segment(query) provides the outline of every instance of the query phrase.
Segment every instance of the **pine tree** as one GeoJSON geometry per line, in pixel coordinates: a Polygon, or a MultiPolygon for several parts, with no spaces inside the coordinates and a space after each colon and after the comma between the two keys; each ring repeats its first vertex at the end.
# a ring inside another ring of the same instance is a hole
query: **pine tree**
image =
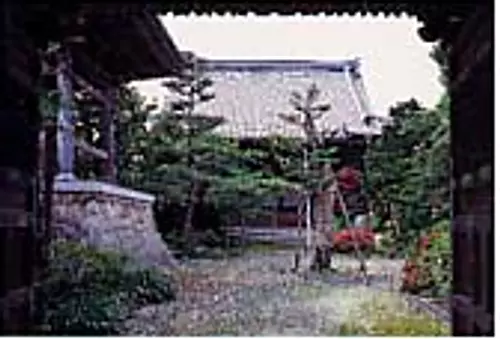
{"type": "Polygon", "coordinates": [[[293,184],[278,174],[266,170],[264,166],[254,167],[264,152],[256,149],[246,150],[240,148],[238,140],[218,135],[213,131],[226,121],[222,118],[204,115],[198,107],[214,98],[214,94],[208,94],[212,82],[203,72],[195,60],[181,77],[164,82],[164,86],[176,96],[154,122],[151,135],[158,140],[154,143],[157,148],[153,153],[160,157],[155,161],[157,168],[155,172],[163,178],[161,186],[169,182],[170,192],[175,189],[181,194],[169,194],[186,196],[186,213],[183,230],[185,247],[192,247],[189,234],[192,229],[196,206],[207,200],[216,205],[224,215],[222,219],[226,223],[261,212],[259,204],[266,196],[278,194],[293,184]],[[190,185],[185,188],[185,182],[190,185]]]}
{"type": "Polygon", "coordinates": [[[311,231],[314,223],[315,232],[314,243],[316,256],[313,262],[320,267],[327,265],[326,261],[329,245],[328,233],[333,222],[333,218],[331,209],[333,204],[328,200],[323,198],[331,196],[325,190],[325,180],[331,176],[331,164],[333,160],[335,149],[328,147],[324,133],[318,129],[317,122],[332,107],[326,103],[317,103],[321,93],[316,84],[312,84],[303,95],[295,91],[291,93],[290,103],[296,112],[291,114],[278,114],[282,119],[301,128],[305,138],[302,149],[303,153],[303,169],[302,186],[306,193],[307,241],[307,248],[310,252],[312,246],[311,231]]]}
{"type": "MultiPolygon", "coordinates": [[[[194,169],[197,160],[194,152],[192,152],[192,141],[195,134],[204,131],[195,130],[196,124],[194,119],[195,108],[199,105],[210,101],[215,98],[214,94],[207,92],[213,84],[212,80],[202,74],[199,67],[199,61],[194,54],[190,54],[186,59],[187,65],[179,77],[163,82],[163,86],[175,94],[178,98],[172,104],[171,109],[175,115],[180,115],[180,119],[185,127],[187,135],[187,152],[185,158],[185,164],[190,169],[194,169]]],[[[200,201],[204,193],[206,184],[194,170],[194,176],[190,184],[189,196],[187,198],[187,210],[184,225],[184,237],[188,246],[189,234],[193,227],[193,219],[195,207],[200,201]]]]}

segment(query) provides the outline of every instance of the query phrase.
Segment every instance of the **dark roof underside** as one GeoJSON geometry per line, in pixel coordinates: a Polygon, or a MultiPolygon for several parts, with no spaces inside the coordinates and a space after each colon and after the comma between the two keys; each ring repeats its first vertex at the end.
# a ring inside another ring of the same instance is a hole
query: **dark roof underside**
{"type": "Polygon", "coordinates": [[[168,76],[174,74],[179,70],[182,63],[181,55],[159,20],[147,12],[142,12],[115,20],[111,19],[94,20],[85,33],[88,43],[72,45],[73,55],[81,67],[87,68],[83,61],[83,57],[94,59],[99,68],[97,72],[102,75],[106,74],[117,82],[123,82],[168,76]]]}
{"type": "Polygon", "coordinates": [[[74,61],[73,66],[78,73],[90,75],[95,79],[114,84],[136,80],[140,80],[167,76],[177,72],[182,64],[182,57],[159,19],[151,12],[142,7],[134,6],[130,8],[125,5],[111,5],[75,5],[69,8],[53,10],[47,5],[36,5],[20,8],[19,24],[25,31],[23,39],[31,47],[43,45],[48,41],[59,41],[62,33],[71,36],[84,37],[83,42],[74,42],[69,45],[74,61]]]}
{"type": "Polygon", "coordinates": [[[339,61],[294,60],[286,59],[279,60],[273,59],[268,60],[258,59],[244,59],[240,60],[234,59],[212,59],[210,60],[201,60],[201,65],[208,71],[237,71],[241,72],[246,71],[252,72],[267,71],[282,71],[287,72],[295,70],[307,71],[336,72],[344,72],[346,68],[355,73],[360,68],[360,62],[358,59],[339,61]]]}

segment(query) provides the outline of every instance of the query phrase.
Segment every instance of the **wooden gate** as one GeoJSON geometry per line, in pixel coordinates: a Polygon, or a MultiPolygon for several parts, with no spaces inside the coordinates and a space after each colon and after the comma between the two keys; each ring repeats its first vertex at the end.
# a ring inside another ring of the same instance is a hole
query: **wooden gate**
{"type": "Polygon", "coordinates": [[[493,21],[492,6],[478,6],[478,10],[465,21],[453,45],[450,57],[451,77],[451,102],[453,181],[453,292],[452,301],[453,333],[457,335],[494,335],[494,318],[493,267],[494,263],[493,234],[493,115],[493,21]]]}
{"type": "Polygon", "coordinates": [[[43,246],[44,233],[43,212],[40,208],[40,183],[37,170],[38,150],[38,134],[40,123],[37,95],[35,91],[36,76],[39,72],[38,68],[38,58],[34,53],[26,52],[23,43],[22,32],[15,25],[15,18],[20,16],[19,6],[15,6],[7,0],[0,5],[3,20],[1,24],[0,42],[0,53],[4,60],[0,65],[2,72],[0,102],[0,334],[23,334],[31,332],[34,314],[34,292],[35,282],[39,281],[44,263],[43,246]]]}

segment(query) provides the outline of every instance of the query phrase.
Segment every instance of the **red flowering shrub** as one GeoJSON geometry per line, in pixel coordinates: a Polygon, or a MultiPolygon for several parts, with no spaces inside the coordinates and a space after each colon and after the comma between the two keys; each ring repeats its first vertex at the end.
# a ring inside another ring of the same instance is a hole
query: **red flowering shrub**
{"type": "Polygon", "coordinates": [[[411,293],[420,293],[429,291],[433,295],[447,295],[449,292],[449,287],[451,276],[451,247],[449,232],[447,226],[449,222],[445,221],[445,223],[436,224],[443,230],[435,230],[427,234],[422,236],[416,241],[414,253],[406,262],[402,270],[402,290],[411,293]]]}
{"type": "Polygon", "coordinates": [[[372,229],[366,227],[362,228],[356,227],[358,228],[346,228],[337,232],[333,232],[332,237],[333,249],[338,252],[342,252],[343,253],[355,251],[355,243],[357,240],[360,250],[366,250],[373,249],[375,245],[375,235],[372,229]]]}
{"type": "Polygon", "coordinates": [[[410,260],[406,260],[403,267],[402,272],[403,270],[402,279],[402,286],[401,288],[403,291],[414,292],[413,290],[416,289],[418,277],[418,267],[414,261],[410,260]]]}
{"type": "Polygon", "coordinates": [[[418,259],[407,259],[403,267],[402,282],[401,290],[403,291],[413,293],[417,293],[422,290],[428,287],[429,284],[427,279],[428,275],[424,268],[418,259]]]}

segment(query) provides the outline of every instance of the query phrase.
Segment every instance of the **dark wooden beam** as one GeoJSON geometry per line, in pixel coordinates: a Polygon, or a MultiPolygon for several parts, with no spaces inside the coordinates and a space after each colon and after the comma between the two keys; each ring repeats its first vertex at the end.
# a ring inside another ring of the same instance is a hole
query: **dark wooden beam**
{"type": "Polygon", "coordinates": [[[108,101],[114,103],[106,106],[100,120],[99,132],[101,136],[101,148],[104,149],[108,156],[101,164],[101,170],[103,179],[109,182],[115,182],[117,177],[116,156],[115,126],[115,122],[117,107],[117,91],[109,87],[106,91],[106,96],[108,97],[108,101]]]}
{"type": "Polygon", "coordinates": [[[104,107],[108,107],[112,106],[112,103],[105,93],[98,88],[94,86],[89,82],[87,81],[81,76],[75,73],[70,73],[70,76],[72,80],[73,80],[75,84],[90,93],[93,98],[98,100],[104,107]]]}
{"type": "Polygon", "coordinates": [[[79,149],[85,154],[91,155],[91,156],[100,160],[105,160],[109,159],[109,156],[107,152],[90,144],[85,140],[82,138],[77,138],[75,141],[75,146],[79,149]]]}

